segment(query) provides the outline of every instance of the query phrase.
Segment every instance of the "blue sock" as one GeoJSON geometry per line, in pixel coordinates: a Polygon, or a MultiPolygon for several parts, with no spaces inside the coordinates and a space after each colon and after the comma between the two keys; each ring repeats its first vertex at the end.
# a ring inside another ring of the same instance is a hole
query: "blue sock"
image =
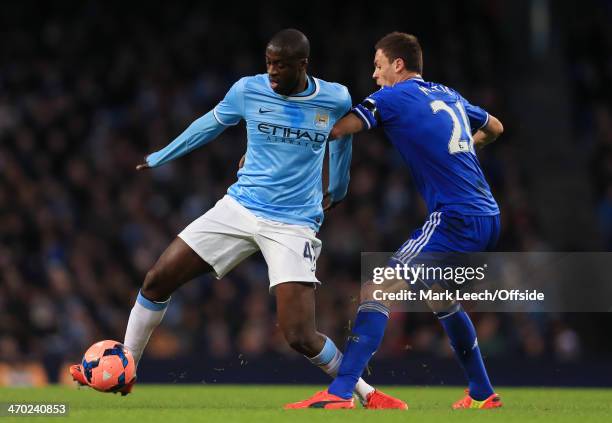
{"type": "Polygon", "coordinates": [[[480,401],[485,399],[494,393],[485,368],[477,341],[475,329],[469,317],[459,304],[447,312],[437,313],[440,322],[444,328],[450,340],[451,345],[468,379],[469,385],[469,394],[474,399],[480,401]]]}
{"type": "Polygon", "coordinates": [[[361,303],[359,308],[352,334],[349,338],[343,358],[339,368],[337,376],[328,388],[328,392],[339,397],[347,399],[352,397],[353,391],[358,380],[361,376],[369,360],[378,348],[382,340],[387,322],[389,318],[389,311],[383,304],[372,301],[361,303]]]}

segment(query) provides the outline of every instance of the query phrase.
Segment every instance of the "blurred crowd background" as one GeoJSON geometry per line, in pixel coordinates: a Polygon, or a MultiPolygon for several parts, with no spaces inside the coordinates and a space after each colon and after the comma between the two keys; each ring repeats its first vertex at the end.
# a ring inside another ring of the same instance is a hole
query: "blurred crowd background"
{"type": "MultiPolygon", "coordinates": [[[[395,29],[418,35],[424,50],[424,77],[451,86],[501,119],[506,130],[498,142],[478,154],[501,209],[503,229],[498,251],[605,251],[612,248],[612,25],[612,7],[609,1],[586,0],[574,5],[544,0],[510,2],[469,0],[465,2],[347,3],[313,1],[299,6],[268,3],[240,6],[190,1],[141,6],[101,1],[42,3],[23,1],[4,4],[0,16],[4,39],[0,45],[0,384],[26,384],[57,380],[59,365],[78,361],[84,350],[97,339],[122,339],[130,309],[147,270],[181,229],[214,205],[236,178],[237,164],[246,147],[244,125],[227,130],[215,142],[165,166],[148,172],[134,171],[145,155],[164,147],[192,121],[214,107],[234,81],[243,76],[265,72],[264,51],[267,40],[279,29],[293,26],[307,33],[311,42],[310,74],[347,85],[355,103],[376,89],[371,78],[374,42],[395,29]]],[[[324,283],[317,293],[318,327],[342,346],[357,307],[361,251],[395,251],[427,215],[399,156],[379,131],[355,138],[351,182],[347,199],[327,215],[319,236],[324,243],[317,274],[324,283]]],[[[267,268],[259,253],[220,281],[204,276],[182,287],[174,296],[164,321],[153,337],[142,362],[194,357],[216,359],[282,357],[290,362],[304,359],[290,350],[276,326],[273,297],[268,294],[267,268]]],[[[474,313],[482,351],[490,360],[538,360],[582,363],[612,352],[609,314],[508,314],[474,313]]],[[[375,360],[411,360],[424,356],[452,360],[450,350],[438,322],[429,314],[396,313],[375,360]]]]}

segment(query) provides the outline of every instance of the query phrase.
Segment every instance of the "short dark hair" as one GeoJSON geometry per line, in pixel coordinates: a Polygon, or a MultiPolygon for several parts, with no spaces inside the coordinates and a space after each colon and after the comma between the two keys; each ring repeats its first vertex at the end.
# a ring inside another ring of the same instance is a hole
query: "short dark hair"
{"type": "Polygon", "coordinates": [[[416,36],[409,34],[395,31],[386,35],[377,42],[375,46],[376,50],[381,50],[388,57],[391,62],[399,58],[403,60],[407,70],[416,72],[422,74],[423,65],[422,52],[420,44],[416,36]]]}
{"type": "Polygon", "coordinates": [[[310,51],[310,44],[308,38],[299,30],[290,28],[282,30],[275,34],[268,43],[268,47],[273,47],[279,49],[287,56],[292,58],[301,59],[308,58],[310,51]]]}

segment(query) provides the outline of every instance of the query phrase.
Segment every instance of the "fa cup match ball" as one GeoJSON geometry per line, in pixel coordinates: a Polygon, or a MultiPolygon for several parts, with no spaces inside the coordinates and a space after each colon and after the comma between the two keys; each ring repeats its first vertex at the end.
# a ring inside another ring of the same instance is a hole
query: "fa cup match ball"
{"type": "Polygon", "coordinates": [[[119,342],[111,340],[103,340],[92,345],[85,353],[83,357],[81,369],[89,385],[96,390],[104,392],[115,392],[121,389],[135,377],[135,365],[133,357],[129,350],[125,346],[119,342]]]}

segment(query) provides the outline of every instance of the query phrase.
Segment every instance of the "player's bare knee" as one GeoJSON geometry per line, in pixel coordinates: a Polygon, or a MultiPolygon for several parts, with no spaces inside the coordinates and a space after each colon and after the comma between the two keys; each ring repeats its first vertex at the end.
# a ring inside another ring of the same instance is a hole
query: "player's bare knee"
{"type": "MultiPolygon", "coordinates": [[[[437,300],[428,300],[427,303],[431,311],[435,314],[447,312],[452,310],[459,304],[453,299],[447,299],[441,296],[441,299],[437,300]]],[[[436,285],[430,289],[437,294],[442,293],[446,290],[437,285],[436,285]]]]}

